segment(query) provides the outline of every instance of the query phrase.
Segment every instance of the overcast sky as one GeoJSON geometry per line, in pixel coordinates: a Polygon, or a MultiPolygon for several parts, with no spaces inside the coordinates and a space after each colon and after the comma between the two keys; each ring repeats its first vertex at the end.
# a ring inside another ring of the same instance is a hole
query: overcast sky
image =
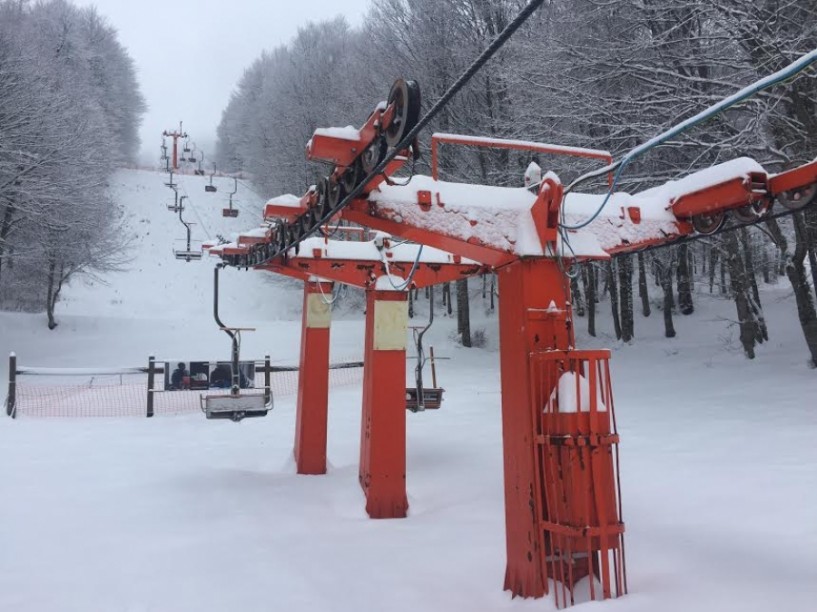
{"type": "Polygon", "coordinates": [[[119,38],[135,61],[140,86],[149,106],[141,131],[143,157],[158,158],[162,130],[171,129],[181,121],[193,140],[209,154],[215,145],[215,130],[232,91],[245,69],[262,51],[286,43],[296,35],[299,26],[343,14],[353,26],[360,23],[370,0],[74,0],[79,5],[94,5],[119,32],[119,38]]]}

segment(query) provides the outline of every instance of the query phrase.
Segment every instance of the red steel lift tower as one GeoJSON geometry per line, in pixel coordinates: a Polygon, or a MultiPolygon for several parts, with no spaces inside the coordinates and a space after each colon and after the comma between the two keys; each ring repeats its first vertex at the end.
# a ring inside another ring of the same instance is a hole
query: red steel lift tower
{"type": "MultiPolygon", "coordinates": [[[[306,249],[304,241],[330,218],[340,218],[492,267],[499,277],[499,314],[507,560],[504,587],[516,596],[539,597],[548,591],[549,579],[560,583],[555,589],[556,605],[573,602],[573,587],[583,576],[593,575],[601,582],[588,581],[591,598],[606,598],[627,592],[618,468],[618,441],[607,351],[582,351],[575,348],[568,269],[572,263],[668,244],[720,229],[728,212],[739,223],[755,222],[767,215],[775,199],[790,210],[810,205],[817,195],[817,160],[774,176],[750,159],[740,158],[641,193],[566,194],[557,175],[548,172],[535,191],[438,181],[435,155],[432,177],[416,176],[398,183],[388,178],[419,152],[416,141],[387,162],[386,149],[399,145],[418,119],[420,89],[412,81],[398,81],[362,127],[318,129],[307,147],[307,157],[335,164],[331,175],[303,197],[271,201],[266,214],[281,219],[258,243],[221,255],[226,264],[261,268],[306,249]]],[[[572,155],[609,160],[607,152],[464,136],[436,135],[434,147],[442,142],[572,155]]],[[[373,370],[364,383],[364,397],[376,393],[387,381],[373,370]]],[[[367,353],[378,348],[367,317],[367,353]]],[[[396,371],[396,364],[378,372],[396,371]]]]}
{"type": "Polygon", "coordinates": [[[182,122],[180,122],[178,130],[170,131],[166,130],[161,134],[165,137],[170,137],[173,139],[172,158],[172,166],[174,170],[178,170],[179,167],[178,162],[178,138],[188,138],[187,133],[182,130],[182,122]]]}
{"type": "MultiPolygon", "coordinates": [[[[364,289],[366,294],[366,328],[364,358],[364,379],[359,480],[366,497],[366,510],[371,518],[405,518],[408,508],[406,489],[406,343],[408,318],[407,301],[408,290],[451,281],[481,273],[485,268],[475,262],[434,249],[414,244],[396,244],[389,236],[357,228],[326,229],[333,236],[342,235],[353,240],[340,240],[314,237],[302,242],[299,249],[257,268],[305,281],[294,453],[299,474],[322,474],[326,472],[329,354],[332,289],[335,282],[364,289]]],[[[209,248],[210,253],[226,259],[246,254],[251,246],[267,240],[274,227],[267,226],[239,235],[236,243],[209,248]]],[[[267,205],[267,213],[274,209],[276,215],[286,214],[286,201],[279,200],[267,205]]]]}

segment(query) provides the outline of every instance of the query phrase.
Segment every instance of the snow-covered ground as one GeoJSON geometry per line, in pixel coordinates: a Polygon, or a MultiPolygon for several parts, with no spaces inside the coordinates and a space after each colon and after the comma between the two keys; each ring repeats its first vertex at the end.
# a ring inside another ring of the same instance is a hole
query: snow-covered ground
{"type": "MultiPolygon", "coordinates": [[[[360,388],[337,387],[330,400],[329,474],[297,477],[291,457],[294,428],[294,397],[281,397],[270,417],[240,423],[206,422],[202,415],[141,419],[0,420],[0,610],[64,611],[385,610],[552,610],[553,600],[512,600],[502,589],[505,555],[498,353],[495,318],[475,309],[475,327],[486,330],[488,348],[467,350],[450,343],[456,320],[439,317],[430,335],[438,354],[452,358],[439,364],[440,383],[448,390],[442,411],[408,415],[408,519],[369,521],[357,481],[360,425],[360,388]]],[[[811,611],[817,607],[817,372],[806,367],[806,353],[786,283],[762,290],[771,339],[750,362],[739,351],[732,303],[699,295],[696,315],[676,319],[677,339],[663,340],[660,312],[636,320],[637,343],[622,347],[608,337],[579,340],[582,346],[613,346],[614,387],[621,443],[624,510],[630,596],[594,605],[599,609],[653,612],[658,610],[811,611]]],[[[130,272],[108,276],[108,285],[78,283],[67,288],[56,331],[47,331],[43,315],[0,313],[0,355],[15,349],[23,365],[102,366],[142,365],[148,354],[226,358],[230,346],[210,318],[212,262],[175,262],[170,249],[183,228],[164,207],[171,195],[160,174],[130,171],[118,174],[115,187],[140,237],[130,272]]],[[[263,273],[226,271],[222,314],[225,321],[259,327],[244,338],[243,353],[293,364],[298,358],[300,290],[296,284],[269,281],[263,273]]],[[[219,216],[231,181],[218,181],[219,193],[205,195],[201,178],[181,177],[200,220],[211,235],[251,228],[259,217],[244,212],[237,220],[219,216]]],[[[349,312],[333,325],[333,357],[341,359],[361,355],[363,321],[349,312]]],[[[606,313],[600,314],[599,329],[609,329],[606,313]]]]}

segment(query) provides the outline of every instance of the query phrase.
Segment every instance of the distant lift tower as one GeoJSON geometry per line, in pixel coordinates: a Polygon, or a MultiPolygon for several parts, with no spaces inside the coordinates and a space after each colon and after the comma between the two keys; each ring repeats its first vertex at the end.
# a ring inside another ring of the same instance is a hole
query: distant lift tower
{"type": "Polygon", "coordinates": [[[178,170],[178,138],[188,138],[188,136],[182,129],[182,122],[180,121],[178,130],[170,131],[166,130],[161,134],[165,137],[169,137],[173,138],[172,163],[172,167],[174,170],[178,170]]]}

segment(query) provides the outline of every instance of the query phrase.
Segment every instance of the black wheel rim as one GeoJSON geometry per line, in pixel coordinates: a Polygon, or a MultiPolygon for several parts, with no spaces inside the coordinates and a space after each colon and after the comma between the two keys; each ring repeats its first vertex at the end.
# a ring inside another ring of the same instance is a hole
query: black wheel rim
{"type": "Polygon", "coordinates": [[[767,211],[769,207],[769,202],[765,201],[758,201],[732,210],[732,214],[735,219],[742,223],[753,223],[760,219],[767,211]]]}
{"type": "Polygon", "coordinates": [[[356,186],[361,177],[360,174],[360,160],[356,159],[351,166],[349,166],[343,174],[341,179],[344,190],[347,193],[351,192],[356,186]]]}
{"type": "Polygon", "coordinates": [[[782,193],[777,196],[779,201],[787,210],[800,210],[817,200],[817,184],[813,184],[806,187],[796,190],[782,193]]]}
{"type": "Polygon", "coordinates": [[[327,195],[327,201],[330,209],[333,209],[341,200],[343,196],[343,192],[341,184],[332,180],[330,180],[328,184],[327,195]]]}
{"type": "Polygon", "coordinates": [[[725,221],[726,215],[722,212],[720,213],[698,215],[692,218],[692,222],[693,226],[698,233],[706,235],[714,233],[722,227],[725,221]]]}
{"type": "Polygon", "coordinates": [[[395,147],[411,129],[416,125],[419,115],[421,103],[419,86],[416,81],[406,81],[399,78],[393,85],[388,98],[388,104],[395,103],[395,112],[392,120],[385,130],[385,136],[388,147],[395,147]]]}
{"type": "Polygon", "coordinates": [[[360,158],[361,169],[364,176],[370,174],[385,156],[387,152],[387,146],[385,140],[378,138],[370,144],[370,145],[363,153],[360,158]]]}

